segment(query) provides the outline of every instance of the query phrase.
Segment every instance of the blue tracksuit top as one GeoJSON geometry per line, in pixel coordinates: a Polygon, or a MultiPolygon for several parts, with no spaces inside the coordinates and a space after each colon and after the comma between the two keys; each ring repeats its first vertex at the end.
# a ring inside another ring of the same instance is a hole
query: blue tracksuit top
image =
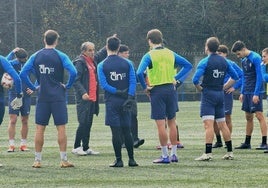
{"type": "MultiPolygon", "coordinates": [[[[2,69],[1,71],[1,75],[3,75],[4,72],[6,72],[12,77],[14,81],[15,89],[17,93],[21,93],[22,91],[22,87],[21,80],[19,76],[15,70],[5,57],[4,57],[0,55],[0,61],[2,69]]],[[[0,87],[0,92],[3,92],[3,87],[1,86],[0,85],[1,89],[0,87]]]]}
{"type": "Polygon", "coordinates": [[[194,85],[200,84],[199,83],[200,79],[203,75],[203,79],[201,85],[204,89],[205,88],[212,90],[219,90],[217,91],[223,90],[224,80],[226,74],[229,74],[232,79],[237,80],[239,79],[237,74],[230,63],[223,57],[218,55],[219,54],[212,53],[205,58],[201,60],[197,66],[197,68],[192,80],[194,85]]]}
{"type": "Polygon", "coordinates": [[[64,79],[64,68],[69,72],[69,77],[67,82],[65,86],[66,90],[70,88],[74,82],[77,73],[76,69],[71,61],[67,55],[60,51],[56,49],[48,49],[44,48],[33,54],[25,64],[22,69],[20,75],[22,81],[26,83],[31,90],[36,90],[36,86],[32,83],[29,77],[30,72],[34,72],[39,85],[38,96],[38,100],[41,102],[49,102],[66,101],[65,90],[62,86],[64,79]]]}
{"type": "Polygon", "coordinates": [[[241,59],[243,74],[243,79],[241,89],[241,93],[244,94],[251,94],[258,95],[262,93],[264,93],[263,82],[261,67],[261,60],[262,62],[260,55],[255,52],[251,51],[247,57],[241,59]]]}
{"type": "MultiPolygon", "coordinates": [[[[236,72],[239,78],[238,82],[237,80],[236,82],[233,86],[235,90],[236,90],[242,86],[242,82],[243,72],[241,68],[234,62],[228,59],[226,59],[232,66],[236,72]]],[[[227,74],[226,75],[224,79],[224,83],[225,83],[229,80],[230,76],[231,75],[227,74]]]]}
{"type": "Polygon", "coordinates": [[[136,80],[135,71],[131,61],[127,59],[121,57],[117,55],[110,55],[99,64],[98,63],[97,71],[99,79],[100,85],[105,91],[105,95],[114,94],[116,93],[116,90],[123,90],[129,87],[128,91],[128,95],[135,96],[136,88],[136,80]]]}
{"type": "MultiPolygon", "coordinates": [[[[25,63],[22,63],[17,60],[18,59],[14,59],[8,62],[11,64],[18,74],[20,74],[21,70],[25,63]]],[[[26,84],[23,82],[22,83],[22,87],[23,95],[26,96],[27,96],[26,89],[28,88],[26,84]]],[[[16,92],[14,87],[10,89],[9,92],[11,94],[15,94],[16,92]]]]}
{"type": "MultiPolygon", "coordinates": [[[[180,82],[184,82],[184,81],[187,77],[192,69],[192,65],[188,60],[174,52],[173,51],[175,59],[174,65],[175,69],[176,67],[180,67],[181,68],[180,70],[174,77],[175,80],[179,80],[180,82]]],[[[141,85],[143,89],[146,89],[146,84],[144,76],[144,74],[147,68],[153,68],[152,65],[151,58],[149,52],[147,52],[142,58],[137,71],[137,76],[141,85]]],[[[157,49],[155,50],[161,50],[161,48],[157,49]]]]}

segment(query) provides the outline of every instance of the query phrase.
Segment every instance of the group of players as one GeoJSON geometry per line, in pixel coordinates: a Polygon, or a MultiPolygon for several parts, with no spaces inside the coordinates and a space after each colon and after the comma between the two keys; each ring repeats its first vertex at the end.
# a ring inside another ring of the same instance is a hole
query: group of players
{"type": "MultiPolygon", "coordinates": [[[[104,91],[105,103],[105,125],[110,126],[112,135],[112,142],[116,160],[109,167],[124,167],[121,152],[122,146],[126,147],[129,158],[128,165],[133,168],[139,165],[134,159],[133,147],[138,147],[143,144],[145,140],[137,138],[137,127],[134,135],[131,129],[131,121],[136,120],[137,112],[135,97],[137,78],[150,100],[151,106],[151,118],[156,122],[162,155],[152,163],[163,163],[178,162],[177,148],[182,147],[178,141],[178,129],[176,121],[176,114],[179,110],[177,89],[182,84],[192,69],[192,65],[188,60],[163,46],[163,37],[161,31],[157,29],[153,29],[147,32],[147,41],[151,49],[143,56],[136,72],[132,63],[127,57],[119,57],[121,42],[115,35],[108,38],[101,59],[97,61],[98,54],[94,54],[95,48],[94,44],[90,42],[83,43],[81,47],[81,55],[73,63],[66,54],[56,49],[59,36],[55,30],[47,30],[44,35],[45,48],[38,51],[28,58],[27,52],[22,48],[15,48],[6,58],[0,55],[1,75],[8,72],[15,82],[15,87],[9,90],[9,112],[10,118],[8,130],[9,134],[9,145],[8,152],[15,152],[15,126],[20,111],[22,124],[21,133],[21,142],[19,150],[28,152],[27,142],[28,124],[31,102],[30,95],[37,90],[37,98],[35,120],[36,125],[35,138],[35,159],[32,167],[41,168],[42,154],[45,129],[52,114],[58,133],[58,142],[60,150],[61,167],[65,168],[74,166],[67,158],[67,139],[65,127],[68,120],[66,97],[66,90],[74,84],[77,100],[77,113],[79,124],[77,129],[74,147],[72,153],[82,155],[99,154],[88,147],[89,139],[94,114],[98,115],[98,83],[104,91]],[[68,71],[68,80],[64,85],[64,68],[68,71]],[[37,81],[33,84],[30,77],[32,73],[37,81]],[[136,136],[133,143],[133,135],[136,136]],[[168,149],[171,149],[170,156],[168,149]]],[[[255,113],[261,127],[262,141],[258,149],[263,149],[267,154],[267,126],[263,111],[262,99],[263,95],[263,82],[268,82],[268,73],[266,73],[266,65],[268,61],[268,47],[262,51],[262,58],[255,51],[250,51],[242,41],[236,41],[232,47],[232,51],[241,59],[242,69],[227,58],[229,52],[227,46],[221,45],[217,37],[209,37],[205,44],[205,51],[208,56],[200,61],[193,77],[193,84],[201,93],[201,102],[200,113],[206,133],[205,153],[200,157],[196,158],[197,161],[206,161],[212,159],[212,148],[223,147],[220,132],[221,131],[228,151],[222,158],[231,160],[234,158],[231,138],[232,126],[231,118],[233,102],[233,91],[241,87],[241,94],[239,99],[242,103],[242,109],[245,113],[247,123],[245,142],[235,149],[251,149],[250,141],[253,128],[253,114],[255,113]],[[214,130],[216,135],[217,141],[213,146],[214,130]]],[[[4,116],[4,96],[3,87],[0,87],[1,101],[1,124],[4,116]]]]}

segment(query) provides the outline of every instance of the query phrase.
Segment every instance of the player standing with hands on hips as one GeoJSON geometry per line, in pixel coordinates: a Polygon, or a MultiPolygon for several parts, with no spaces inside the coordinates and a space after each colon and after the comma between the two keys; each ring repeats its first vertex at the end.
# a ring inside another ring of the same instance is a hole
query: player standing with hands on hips
{"type": "Polygon", "coordinates": [[[47,124],[48,125],[51,114],[54,120],[54,123],[57,129],[61,163],[59,164],[61,168],[73,167],[74,165],[67,160],[67,155],[66,151],[67,147],[67,139],[65,125],[67,124],[68,118],[66,99],[66,89],[70,88],[74,82],[77,72],[73,64],[67,55],[60,51],[55,49],[58,43],[59,35],[55,30],[47,30],[44,35],[44,39],[45,47],[32,55],[22,69],[20,74],[21,78],[28,86],[33,91],[38,91],[35,118],[36,127],[35,138],[35,160],[32,166],[34,168],[41,168],[42,152],[41,154],[44,142],[44,135],[47,124]],[[34,70],[38,85],[37,87],[30,81],[29,75],[32,70],[34,70]],[[64,69],[68,70],[69,76],[67,83],[63,85],[64,77],[64,69]]]}
{"type": "Polygon", "coordinates": [[[176,113],[178,110],[178,93],[175,86],[180,84],[182,78],[190,72],[192,68],[192,66],[190,62],[184,58],[172,51],[167,48],[163,47],[163,36],[160,30],[156,29],[151,29],[153,30],[148,31],[146,38],[151,50],[143,56],[137,71],[137,75],[142,87],[147,95],[150,97],[151,107],[151,118],[154,119],[157,126],[158,132],[159,140],[161,147],[162,154],[160,158],[153,161],[153,163],[162,163],[167,164],[171,162],[178,162],[177,151],[177,141],[176,118],[176,113]],[[169,136],[172,147],[171,150],[171,155],[169,159],[168,151],[168,135],[165,127],[166,121],[166,117],[169,130],[169,136]],[[146,83],[144,77],[144,72],[147,71],[148,85],[146,83]],[[177,74],[177,67],[181,67],[181,69],[177,74]]]}
{"type": "Polygon", "coordinates": [[[214,130],[213,125],[216,120],[218,127],[222,133],[225,143],[227,147],[227,154],[223,156],[223,159],[228,160],[228,159],[232,160],[233,158],[231,135],[229,128],[228,128],[225,120],[224,103],[224,89],[230,88],[235,82],[235,80],[240,79],[230,63],[226,61],[226,59],[216,53],[220,44],[219,39],[215,37],[211,37],[206,40],[205,47],[205,52],[208,56],[200,61],[197,66],[196,71],[193,77],[192,81],[195,86],[201,93],[201,98],[200,115],[202,119],[205,130],[205,153],[201,156],[194,160],[201,161],[207,161],[212,160],[212,146],[214,135],[214,130]],[[224,80],[226,74],[229,74],[231,78],[225,85],[224,80]],[[200,81],[201,77],[203,78],[201,83],[200,81]]]}

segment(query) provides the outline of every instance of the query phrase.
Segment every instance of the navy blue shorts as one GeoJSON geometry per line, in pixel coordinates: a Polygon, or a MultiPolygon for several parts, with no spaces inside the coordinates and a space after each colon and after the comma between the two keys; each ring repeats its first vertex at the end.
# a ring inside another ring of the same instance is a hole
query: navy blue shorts
{"type": "Polygon", "coordinates": [[[53,116],[55,126],[56,125],[64,125],[68,122],[68,118],[67,111],[66,101],[62,101],[60,102],[37,102],[36,106],[35,123],[41,125],[45,126],[49,124],[49,120],[51,115],[53,116]]]}
{"type": "Polygon", "coordinates": [[[225,110],[225,115],[230,115],[232,114],[233,102],[233,93],[227,94],[229,93],[224,92],[224,96],[225,110]]]}
{"type": "Polygon", "coordinates": [[[151,107],[151,118],[155,120],[169,119],[173,119],[176,115],[176,113],[178,110],[178,94],[176,89],[175,89],[173,84],[163,84],[165,85],[154,86],[152,90],[150,91],[151,107]]]}
{"type": "Polygon", "coordinates": [[[126,99],[110,96],[108,100],[105,101],[105,112],[106,110],[105,117],[105,124],[109,126],[126,126],[130,127],[131,125],[131,112],[127,111],[123,111],[123,107],[122,106],[126,99]]]}
{"type": "Polygon", "coordinates": [[[9,95],[9,114],[16,114],[18,117],[20,113],[22,117],[23,116],[28,116],[30,114],[31,102],[31,97],[29,95],[25,96],[22,97],[22,104],[21,108],[17,110],[13,110],[11,106],[10,105],[11,101],[16,98],[16,95],[9,95]]]}
{"type": "Polygon", "coordinates": [[[255,113],[256,111],[261,112],[263,112],[263,106],[262,97],[263,97],[260,93],[259,98],[259,102],[256,104],[254,104],[252,100],[254,95],[252,94],[244,94],[243,97],[242,107],[241,109],[246,112],[251,113],[255,113]]]}
{"type": "Polygon", "coordinates": [[[206,116],[214,116],[215,119],[225,118],[224,107],[224,93],[223,91],[219,91],[209,90],[203,89],[202,93],[201,94],[201,100],[200,115],[201,117],[206,116]]]}

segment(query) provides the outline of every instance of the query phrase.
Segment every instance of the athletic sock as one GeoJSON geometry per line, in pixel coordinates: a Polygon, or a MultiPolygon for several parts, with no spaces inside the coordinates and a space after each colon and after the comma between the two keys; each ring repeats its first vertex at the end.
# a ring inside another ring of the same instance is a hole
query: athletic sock
{"type": "Polygon", "coordinates": [[[245,143],[246,144],[250,145],[251,140],[251,136],[247,135],[246,134],[245,143]]]}
{"type": "Polygon", "coordinates": [[[217,143],[222,143],[221,137],[220,133],[219,135],[216,135],[217,143]]]}
{"type": "Polygon", "coordinates": [[[42,160],[42,156],[41,152],[35,152],[35,161],[41,161],[42,160]]]}
{"type": "Polygon", "coordinates": [[[21,139],[21,145],[26,145],[27,141],[27,139],[21,139]]]}
{"type": "Polygon", "coordinates": [[[227,152],[232,152],[232,141],[230,140],[231,141],[226,141],[225,143],[227,147],[227,152]]]}
{"type": "Polygon", "coordinates": [[[267,136],[262,136],[262,144],[267,144],[267,136]]]}
{"type": "Polygon", "coordinates": [[[14,146],[15,144],[15,140],[14,139],[10,139],[9,141],[9,145],[10,145],[14,146]]]}
{"type": "Polygon", "coordinates": [[[206,143],[205,148],[205,153],[207,154],[208,153],[212,153],[212,143],[206,143]]]}
{"type": "Polygon", "coordinates": [[[177,155],[177,145],[172,145],[171,152],[171,156],[174,155],[178,156],[177,155]]]}
{"type": "Polygon", "coordinates": [[[62,161],[67,161],[67,153],[65,152],[60,152],[60,157],[62,161]]]}
{"type": "Polygon", "coordinates": [[[167,145],[165,146],[161,146],[162,156],[163,157],[165,158],[168,157],[168,149],[167,145]]]}

